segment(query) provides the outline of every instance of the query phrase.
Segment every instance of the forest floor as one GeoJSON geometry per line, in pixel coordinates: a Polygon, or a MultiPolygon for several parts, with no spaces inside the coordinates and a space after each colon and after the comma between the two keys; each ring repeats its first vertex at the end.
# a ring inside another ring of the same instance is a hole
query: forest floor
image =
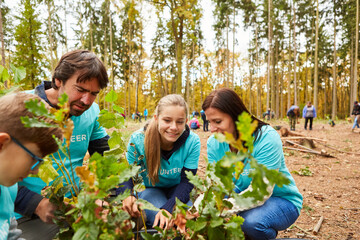
{"type": "MultiPolygon", "coordinates": [[[[303,206],[300,216],[293,226],[286,230],[279,232],[278,238],[299,238],[324,240],[332,239],[351,240],[360,239],[360,155],[350,154],[330,149],[315,142],[316,147],[314,150],[320,151],[323,149],[335,158],[331,158],[309,153],[305,153],[293,150],[284,150],[286,164],[290,172],[296,171],[299,172],[304,169],[308,169],[312,174],[311,176],[302,176],[292,173],[298,187],[304,199],[303,206]],[[324,217],[321,227],[316,235],[313,234],[313,228],[317,224],[321,217],[324,217]]],[[[308,131],[304,130],[303,125],[304,121],[302,119],[296,126],[295,132],[308,137],[312,137],[326,140],[326,144],[342,151],[356,153],[360,154],[360,132],[358,128],[355,132],[351,132],[352,123],[342,121],[336,122],[336,126],[332,127],[325,121],[319,120],[315,120],[313,126],[313,131],[308,131]]],[[[206,142],[211,133],[200,130],[195,130],[201,140],[201,155],[199,165],[199,176],[204,175],[206,164],[206,142]]],[[[142,124],[128,122],[126,131],[129,137],[131,132],[141,127],[142,124]]],[[[287,121],[274,120],[269,122],[273,126],[280,126],[288,127],[287,121]]]]}

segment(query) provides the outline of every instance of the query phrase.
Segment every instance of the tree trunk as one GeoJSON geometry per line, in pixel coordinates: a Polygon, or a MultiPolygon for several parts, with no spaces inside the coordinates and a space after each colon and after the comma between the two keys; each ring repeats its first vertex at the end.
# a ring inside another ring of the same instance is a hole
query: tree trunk
{"type": "Polygon", "coordinates": [[[336,61],[337,63],[336,54],[336,22],[335,5],[335,0],[334,1],[334,50],[333,55],[334,59],[333,70],[333,83],[332,100],[332,119],[335,120],[336,118],[337,95],[336,86],[337,86],[336,81],[336,61]]]}
{"type": "Polygon", "coordinates": [[[260,113],[261,103],[261,97],[260,80],[259,72],[260,70],[259,57],[258,40],[257,42],[258,36],[258,23],[256,23],[256,27],[255,32],[256,30],[255,36],[256,34],[255,39],[256,57],[256,63],[257,81],[257,103],[256,101],[257,116],[260,117],[261,111],[260,113]]]}
{"type": "MultiPolygon", "coordinates": [[[[190,60],[190,59],[187,59],[186,64],[186,102],[189,103],[190,97],[190,62],[189,64],[190,60]]],[[[190,56],[188,57],[190,58],[190,56]]]]}
{"type": "Polygon", "coordinates": [[[292,57],[291,52],[292,54],[291,47],[291,30],[292,32],[291,24],[291,20],[289,23],[289,44],[288,55],[289,53],[288,59],[289,57],[288,64],[288,79],[287,92],[288,96],[287,101],[287,109],[289,109],[292,104],[291,103],[291,87],[290,89],[291,81],[291,67],[292,57]]]}
{"type": "Polygon", "coordinates": [[[64,33],[65,31],[64,35],[65,39],[64,38],[65,44],[65,48],[66,52],[68,52],[68,48],[67,35],[67,0],[64,0],[64,16],[65,14],[64,21],[65,26],[64,33]]]}
{"type": "MultiPolygon", "coordinates": [[[[1,55],[2,57],[1,62],[4,67],[5,67],[5,46],[3,34],[3,24],[2,17],[1,8],[0,10],[0,34],[2,47],[1,48],[1,55]]],[[[2,0],[0,0],[0,5],[2,5],[2,0]]]]}
{"type": "Polygon", "coordinates": [[[271,18],[272,4],[272,0],[268,0],[268,61],[267,68],[268,66],[267,73],[267,88],[266,107],[266,111],[270,106],[270,91],[271,73],[271,64],[272,46],[272,25],[271,18]]]}
{"type": "Polygon", "coordinates": [[[248,109],[251,113],[252,111],[252,92],[253,76],[253,62],[252,59],[249,65],[249,98],[248,109]]]}
{"type": "Polygon", "coordinates": [[[262,113],[261,98],[261,79],[260,76],[257,80],[257,115],[260,119],[262,113]]]}
{"type": "Polygon", "coordinates": [[[294,50],[294,104],[296,105],[298,104],[297,85],[297,54],[296,37],[296,17],[295,6],[295,2],[293,2],[293,10],[294,14],[293,25],[294,30],[293,31],[294,50]]]}
{"type": "Polygon", "coordinates": [[[229,16],[227,16],[226,19],[226,56],[225,54],[226,58],[226,87],[229,87],[230,86],[229,81],[229,16]]]}
{"type": "Polygon", "coordinates": [[[283,118],[284,114],[283,115],[284,111],[284,107],[283,94],[284,85],[283,81],[284,75],[285,64],[285,60],[284,51],[282,51],[282,72],[280,82],[280,110],[279,115],[280,113],[280,118],[283,118]]]}
{"type": "Polygon", "coordinates": [[[235,0],[233,0],[233,43],[232,60],[232,87],[234,90],[235,84],[234,78],[235,64],[235,43],[236,39],[235,36],[236,32],[236,28],[235,11],[235,0]]]}
{"type": "Polygon", "coordinates": [[[129,58],[128,63],[129,67],[128,71],[127,75],[128,74],[127,78],[128,78],[127,84],[128,88],[128,114],[130,114],[129,116],[131,116],[131,94],[130,88],[131,70],[132,65],[131,62],[131,33],[132,25],[130,19],[130,17],[128,21],[129,25],[128,40],[128,60],[129,58]]]}
{"type": "Polygon", "coordinates": [[[357,74],[358,68],[358,53],[359,35],[359,1],[357,0],[356,3],[356,17],[355,42],[355,47],[354,66],[354,76],[353,93],[352,92],[353,99],[350,101],[352,102],[356,100],[357,100],[358,81],[358,72],[357,74]]]}
{"type": "Polygon", "coordinates": [[[52,12],[50,4],[52,3],[49,1],[47,1],[48,18],[48,22],[49,40],[49,45],[50,57],[50,71],[52,72],[54,70],[55,66],[53,55],[54,41],[52,35],[52,30],[51,17],[53,12],[52,12]]]}
{"type": "Polygon", "coordinates": [[[316,18],[315,37],[315,54],[314,73],[314,104],[313,104],[316,110],[317,109],[318,111],[318,46],[319,28],[319,0],[316,0],[317,5],[316,10],[316,18]]]}
{"type": "Polygon", "coordinates": [[[112,86],[112,90],[115,90],[114,75],[113,55],[113,44],[112,27],[112,22],[110,10],[110,1],[108,1],[108,7],[109,25],[109,29],[110,47],[110,58],[111,64],[110,62],[111,70],[110,74],[112,86]]]}

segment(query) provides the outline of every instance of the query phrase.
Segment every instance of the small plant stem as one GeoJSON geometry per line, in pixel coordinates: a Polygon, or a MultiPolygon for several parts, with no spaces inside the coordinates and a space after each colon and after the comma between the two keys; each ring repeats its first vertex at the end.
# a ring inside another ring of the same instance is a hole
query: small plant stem
{"type": "MultiPolygon", "coordinates": [[[[72,180],[69,172],[65,166],[65,163],[66,159],[64,160],[63,161],[59,152],[58,153],[59,157],[62,165],[63,166],[67,176],[70,182],[75,194],[76,197],[78,194],[77,188],[75,188],[75,186],[72,180]]],[[[70,162],[71,164],[71,161],[70,162]]]]}
{"type": "Polygon", "coordinates": [[[79,193],[79,190],[76,183],[75,179],[74,175],[75,176],[74,170],[72,164],[71,158],[70,155],[70,150],[68,145],[67,150],[69,158],[70,167],[71,167],[72,174],[74,185],[76,189],[76,192],[79,193]]]}
{"type": "MultiPolygon", "coordinates": [[[[61,163],[61,166],[53,155],[52,153],[52,156],[55,162],[59,168],[63,175],[65,180],[68,185],[70,184],[67,178],[66,177],[66,176],[62,168],[64,166],[61,160],[60,159],[61,163]]],[[[72,190],[70,188],[70,192],[73,198],[74,198],[74,194],[72,190]]]]}

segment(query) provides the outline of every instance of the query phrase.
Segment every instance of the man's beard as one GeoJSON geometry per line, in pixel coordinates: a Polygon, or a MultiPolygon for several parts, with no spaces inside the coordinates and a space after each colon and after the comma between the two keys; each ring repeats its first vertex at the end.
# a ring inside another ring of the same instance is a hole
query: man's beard
{"type": "Polygon", "coordinates": [[[79,116],[83,114],[84,112],[90,108],[91,104],[90,105],[86,105],[81,102],[77,100],[78,101],[74,101],[70,103],[70,114],[74,116],[79,116]],[[82,107],[84,108],[80,110],[81,109],[74,109],[74,105],[76,105],[82,107]]]}

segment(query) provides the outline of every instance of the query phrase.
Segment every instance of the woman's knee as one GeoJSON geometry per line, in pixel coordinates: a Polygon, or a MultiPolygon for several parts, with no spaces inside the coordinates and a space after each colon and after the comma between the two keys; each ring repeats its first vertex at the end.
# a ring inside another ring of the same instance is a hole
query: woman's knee
{"type": "Polygon", "coordinates": [[[255,219],[245,219],[245,220],[242,226],[242,229],[247,238],[252,239],[275,239],[277,235],[277,231],[274,229],[259,221],[255,219]]]}

